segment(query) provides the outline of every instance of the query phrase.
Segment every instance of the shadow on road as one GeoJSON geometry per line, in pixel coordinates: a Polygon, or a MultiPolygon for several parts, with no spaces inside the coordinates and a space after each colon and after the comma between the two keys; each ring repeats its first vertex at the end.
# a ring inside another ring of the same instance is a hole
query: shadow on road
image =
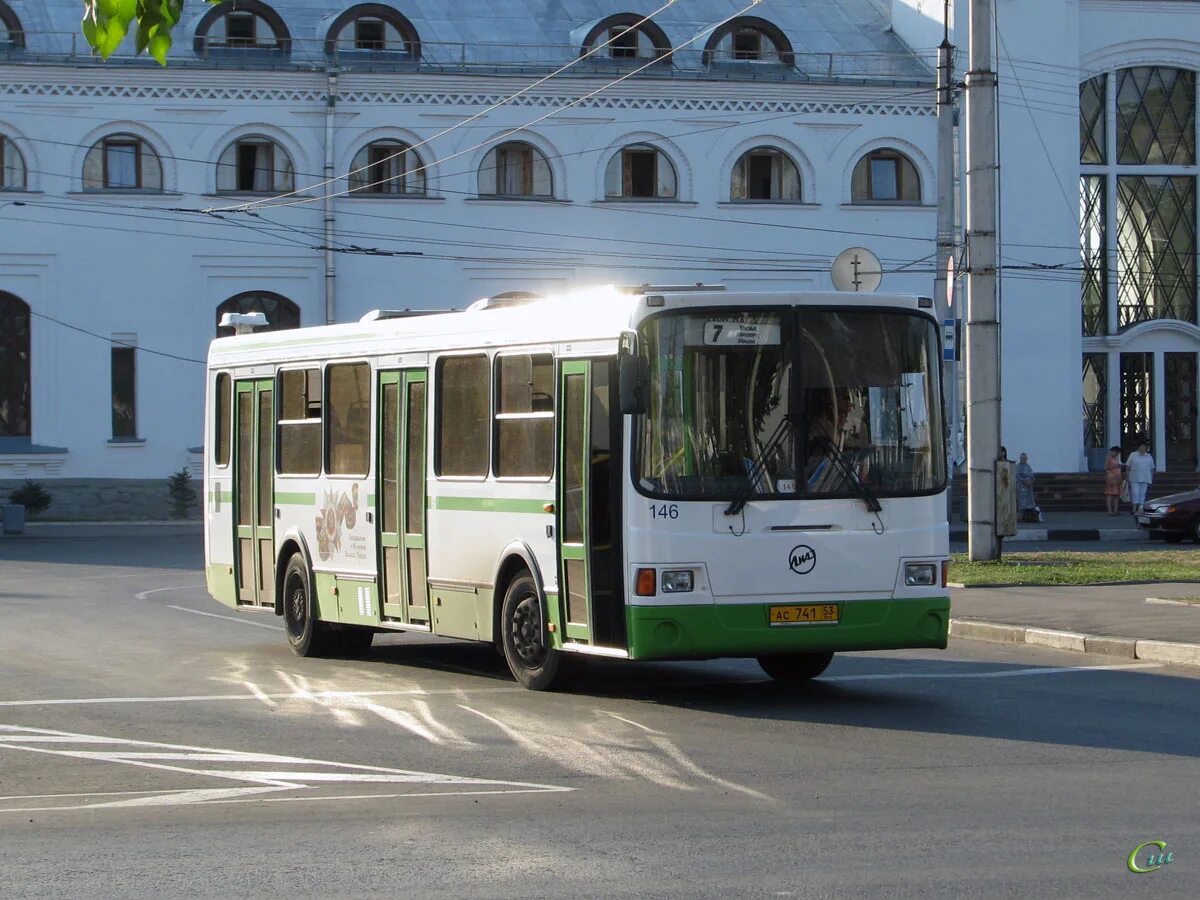
{"type": "Polygon", "coordinates": [[[36,534],[0,539],[0,575],[9,567],[2,564],[19,562],[52,565],[91,566],[113,566],[162,569],[185,569],[203,572],[203,539],[198,533],[168,534],[145,533],[132,538],[126,535],[111,537],[98,535],[65,537],[60,535],[44,536],[36,534]]]}
{"type": "MultiPolygon", "coordinates": [[[[709,662],[641,663],[592,659],[569,659],[556,690],[562,694],[629,700],[732,717],[951,735],[1198,757],[1193,711],[1200,707],[1200,679],[1173,677],[1156,669],[1087,671],[1081,658],[1079,670],[1057,674],[1053,665],[841,654],[823,677],[802,686],[786,686],[766,679],[752,660],[718,660],[709,662]]],[[[491,683],[513,683],[504,661],[491,648],[465,644],[402,640],[373,648],[363,661],[468,674],[491,683]]]]}

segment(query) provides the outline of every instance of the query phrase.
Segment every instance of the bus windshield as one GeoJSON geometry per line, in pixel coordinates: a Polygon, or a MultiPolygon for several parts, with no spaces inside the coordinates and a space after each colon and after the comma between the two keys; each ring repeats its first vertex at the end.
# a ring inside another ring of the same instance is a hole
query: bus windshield
{"type": "Polygon", "coordinates": [[[863,485],[879,497],[932,493],[945,487],[937,329],[929,318],[904,311],[774,307],[752,310],[666,313],[648,320],[641,327],[642,352],[649,357],[649,408],[640,425],[635,453],[637,486],[649,495],[683,499],[732,499],[747,493],[757,497],[859,497],[863,485]]]}

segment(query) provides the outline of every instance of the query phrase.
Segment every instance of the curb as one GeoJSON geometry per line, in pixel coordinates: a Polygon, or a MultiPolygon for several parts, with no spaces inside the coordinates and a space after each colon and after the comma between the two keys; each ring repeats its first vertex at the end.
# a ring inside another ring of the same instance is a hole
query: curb
{"type": "MultiPolygon", "coordinates": [[[[1022,529],[1016,534],[1003,539],[1005,543],[1015,543],[1057,541],[1069,542],[1086,541],[1139,541],[1148,540],[1148,533],[1140,529],[1119,528],[1109,529],[1084,529],[1053,528],[1049,529],[1022,529]]],[[[949,541],[957,543],[964,543],[968,541],[968,531],[958,530],[949,532],[949,541]]]]}
{"type": "MultiPolygon", "coordinates": [[[[1036,588],[1043,587],[1055,588],[1076,587],[1101,587],[1127,585],[1182,584],[1200,584],[1200,579],[1188,579],[1165,582],[1161,580],[1107,581],[1094,581],[1081,584],[1061,584],[1035,581],[1019,582],[973,583],[969,584],[958,582],[948,581],[946,587],[954,589],[966,589],[1036,588]]],[[[1147,598],[1157,600],[1159,598],[1147,598]]]]}
{"type": "Polygon", "coordinates": [[[1162,641],[1089,634],[1037,627],[997,623],[971,619],[951,618],[949,634],[956,637],[1002,643],[1024,643],[1077,652],[1092,653],[1173,665],[1200,667],[1200,644],[1162,641]]]}

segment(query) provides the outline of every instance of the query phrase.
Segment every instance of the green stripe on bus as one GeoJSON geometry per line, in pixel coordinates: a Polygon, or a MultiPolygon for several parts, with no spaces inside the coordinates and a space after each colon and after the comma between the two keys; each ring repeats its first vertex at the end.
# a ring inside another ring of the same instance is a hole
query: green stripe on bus
{"type": "Polygon", "coordinates": [[[315,505],[316,501],[316,497],[315,493],[289,492],[276,492],[274,495],[274,502],[279,505],[315,505]]]}
{"type": "Polygon", "coordinates": [[[474,511],[545,514],[543,504],[549,501],[522,499],[438,496],[429,498],[429,505],[431,509],[464,511],[474,511]]]}
{"type": "Polygon", "coordinates": [[[374,508],[376,504],[376,494],[367,494],[367,504],[368,508],[374,508]]]}
{"type": "Polygon", "coordinates": [[[233,495],[232,491],[208,491],[208,499],[211,501],[215,499],[219,502],[227,503],[233,501],[233,495]]]}

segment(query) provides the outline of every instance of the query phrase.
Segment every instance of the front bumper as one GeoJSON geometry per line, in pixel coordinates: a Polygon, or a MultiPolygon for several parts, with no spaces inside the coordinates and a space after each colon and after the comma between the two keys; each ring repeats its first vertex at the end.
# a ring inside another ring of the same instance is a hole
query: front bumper
{"type": "Polygon", "coordinates": [[[683,606],[629,606],[629,655],[634,659],[683,659],[729,657],[752,657],[769,654],[914,648],[946,648],[950,607],[949,597],[890,600],[860,600],[840,602],[840,620],[837,625],[813,624],[774,627],[768,624],[768,604],[718,604],[683,606]]]}
{"type": "Polygon", "coordinates": [[[1187,520],[1161,514],[1145,513],[1137,516],[1137,524],[1139,528],[1149,531],[1176,532],[1183,532],[1187,530],[1187,520]]]}

